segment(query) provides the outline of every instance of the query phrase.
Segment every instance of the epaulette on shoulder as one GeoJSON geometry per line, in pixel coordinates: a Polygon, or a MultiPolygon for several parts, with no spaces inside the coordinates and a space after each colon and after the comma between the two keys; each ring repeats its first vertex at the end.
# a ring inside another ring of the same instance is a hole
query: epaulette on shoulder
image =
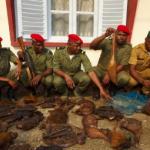
{"type": "Polygon", "coordinates": [[[47,48],[44,48],[45,53],[46,52],[47,52],[51,51],[47,48]]]}
{"type": "Polygon", "coordinates": [[[25,46],[25,50],[29,50],[33,48],[31,46],[27,46],[26,48],[25,46]]]}
{"type": "Polygon", "coordinates": [[[62,46],[60,47],[56,47],[56,50],[62,50],[66,47],[62,46]]]}
{"type": "Polygon", "coordinates": [[[47,49],[47,53],[53,55],[52,51],[49,49],[47,49]]]}
{"type": "Polygon", "coordinates": [[[82,49],[81,54],[85,54],[87,53],[83,50],[82,49]]]}

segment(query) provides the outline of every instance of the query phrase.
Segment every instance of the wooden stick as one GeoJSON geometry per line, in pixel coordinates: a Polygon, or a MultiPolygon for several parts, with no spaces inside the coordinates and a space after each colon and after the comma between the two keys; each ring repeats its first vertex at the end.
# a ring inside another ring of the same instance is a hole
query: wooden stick
{"type": "Polygon", "coordinates": [[[110,62],[108,67],[108,71],[111,81],[115,84],[116,84],[117,70],[116,71],[117,67],[117,66],[115,58],[116,43],[116,39],[114,38],[116,38],[116,34],[114,33],[113,32],[112,46],[112,52],[110,62]]]}

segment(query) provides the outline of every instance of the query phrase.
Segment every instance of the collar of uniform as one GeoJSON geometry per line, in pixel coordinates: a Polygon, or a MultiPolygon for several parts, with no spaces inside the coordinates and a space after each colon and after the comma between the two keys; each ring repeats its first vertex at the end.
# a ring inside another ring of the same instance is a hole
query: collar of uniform
{"type": "Polygon", "coordinates": [[[148,53],[148,52],[145,46],[145,43],[141,43],[143,44],[139,44],[140,48],[147,53],[148,53]]]}
{"type": "MultiPolygon", "coordinates": [[[[73,54],[75,58],[76,57],[79,56],[82,52],[81,50],[81,52],[77,54],[73,54]]],[[[65,53],[69,55],[70,55],[67,50],[67,46],[65,49],[65,53]]],[[[71,53],[71,55],[72,55],[72,54],[71,53]]]]}

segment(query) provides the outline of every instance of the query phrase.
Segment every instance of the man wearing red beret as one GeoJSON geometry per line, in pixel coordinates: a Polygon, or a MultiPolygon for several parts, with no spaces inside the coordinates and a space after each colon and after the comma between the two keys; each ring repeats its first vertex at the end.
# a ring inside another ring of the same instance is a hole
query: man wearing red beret
{"type": "MultiPolygon", "coordinates": [[[[26,51],[29,55],[32,62],[32,65],[34,69],[34,75],[32,79],[29,79],[28,75],[27,77],[27,72],[23,70],[23,74],[21,78],[21,80],[26,87],[31,86],[29,87],[33,87],[33,89],[35,89],[36,94],[39,95],[43,95],[46,87],[49,90],[52,85],[52,79],[53,81],[52,72],[52,59],[53,55],[51,51],[46,48],[45,49],[44,43],[45,39],[39,34],[31,34],[32,43],[32,47],[28,47],[26,50],[26,51]]],[[[23,58],[24,54],[20,51],[18,53],[19,58],[23,58]]]]}
{"type": "Polygon", "coordinates": [[[17,85],[17,79],[20,77],[21,73],[21,64],[19,60],[15,54],[8,48],[4,48],[3,46],[3,49],[1,43],[2,39],[0,36],[0,46],[1,44],[0,51],[0,95],[1,97],[10,99],[14,98],[14,90],[16,89],[17,85]],[[15,64],[17,67],[13,70],[10,71],[11,66],[10,64],[11,62],[15,64]]]}
{"type": "Polygon", "coordinates": [[[130,56],[131,48],[132,48],[130,44],[127,43],[127,40],[128,36],[130,33],[126,25],[118,25],[117,29],[110,28],[106,29],[106,32],[102,35],[93,40],[90,44],[90,48],[96,50],[102,50],[102,52],[97,67],[95,67],[95,70],[98,76],[102,81],[104,85],[106,85],[111,82],[110,81],[111,77],[110,79],[109,67],[112,51],[112,39],[111,37],[112,33],[115,33],[115,40],[114,38],[115,44],[114,42],[115,49],[115,53],[116,71],[116,83],[115,83],[118,87],[122,87],[127,86],[130,78],[130,76],[127,70],[128,70],[128,63],[130,56]]]}
{"type": "Polygon", "coordinates": [[[106,93],[98,79],[95,73],[92,68],[90,61],[85,53],[81,50],[81,46],[83,43],[82,39],[77,35],[75,34],[69,34],[68,37],[67,47],[62,48],[64,49],[59,49],[55,51],[53,60],[54,78],[53,83],[57,91],[64,96],[68,96],[68,89],[73,90],[74,95],[80,97],[86,89],[90,82],[91,79],[94,83],[95,83],[98,88],[101,95],[103,97],[107,99],[110,99],[110,96],[106,93]],[[84,73],[81,69],[81,65],[82,63],[85,70],[85,72],[84,73]]]}

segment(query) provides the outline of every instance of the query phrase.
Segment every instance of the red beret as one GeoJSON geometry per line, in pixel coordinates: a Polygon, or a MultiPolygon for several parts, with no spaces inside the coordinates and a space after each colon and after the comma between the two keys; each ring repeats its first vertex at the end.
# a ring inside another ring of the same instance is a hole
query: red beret
{"type": "Polygon", "coordinates": [[[118,25],[117,30],[120,31],[124,32],[128,34],[130,34],[128,27],[124,25],[118,25]]]}
{"type": "Polygon", "coordinates": [[[39,42],[43,42],[45,39],[39,34],[31,34],[31,38],[39,42]]]}
{"type": "Polygon", "coordinates": [[[68,40],[72,42],[81,42],[79,43],[83,44],[83,40],[76,34],[69,34],[68,36],[68,40]]]}
{"type": "Polygon", "coordinates": [[[0,36],[0,42],[3,40],[0,36]]]}

